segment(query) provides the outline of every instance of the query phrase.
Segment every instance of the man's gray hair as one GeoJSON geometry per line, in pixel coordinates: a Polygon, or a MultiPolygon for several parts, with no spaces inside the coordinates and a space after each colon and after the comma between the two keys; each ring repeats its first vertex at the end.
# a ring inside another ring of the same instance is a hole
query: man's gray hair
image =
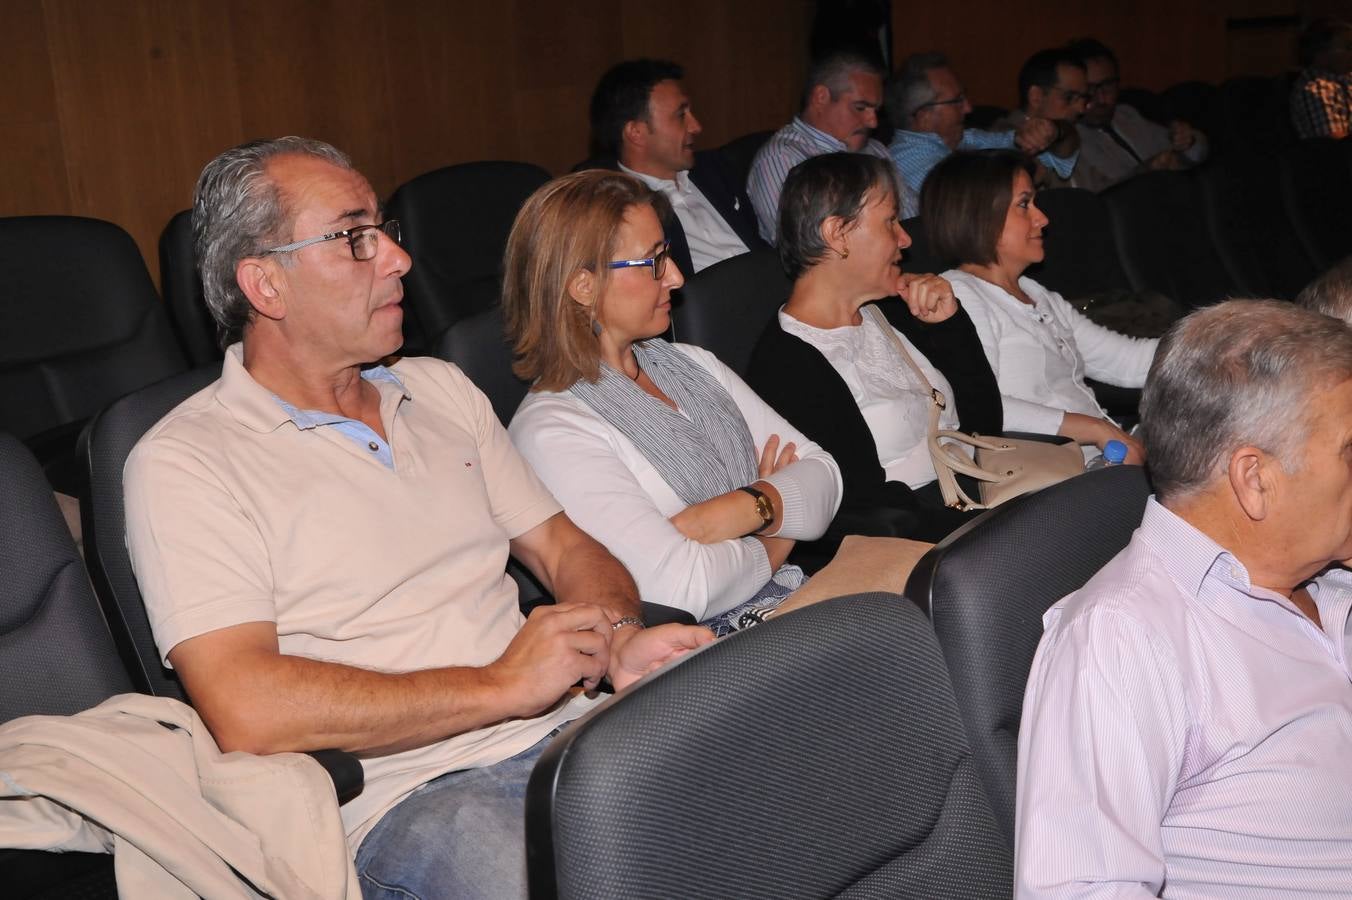
{"type": "Polygon", "coordinates": [[[1343,321],[1352,325],[1352,256],[1349,256],[1306,286],[1295,299],[1297,304],[1343,321]]]}
{"type": "Polygon", "coordinates": [[[270,246],[288,242],[291,214],[266,169],[271,158],[289,154],[310,155],[347,169],[352,168],[349,158],[331,145],[318,140],[289,136],[249,142],[223,152],[205,166],[195,186],[191,219],[197,265],[203,285],[205,301],[217,325],[222,348],[239,340],[253,315],[252,306],[235,279],[235,267],[240,259],[259,255],[270,246]]]}
{"type": "Polygon", "coordinates": [[[886,106],[892,121],[900,128],[910,128],[914,114],[922,107],[936,99],[937,93],[929,78],[929,72],[936,69],[949,68],[950,64],[946,56],[940,52],[934,51],[913,54],[905,59],[899,69],[889,77],[886,87],[886,106]]]}
{"type": "Polygon", "coordinates": [[[1161,341],[1149,373],[1141,405],[1142,423],[1149,467],[1155,490],[1162,500],[1182,499],[1204,488],[1225,469],[1232,452],[1243,446],[1253,446],[1273,455],[1287,471],[1299,471],[1314,399],[1326,388],[1352,377],[1352,330],[1342,322],[1279,300],[1233,300],[1194,312],[1174,325],[1161,341]]]}
{"type": "Polygon", "coordinates": [[[886,73],[879,61],[868,53],[851,49],[843,49],[831,52],[814,61],[809,67],[800,104],[801,111],[807,109],[814,88],[819,85],[826,86],[833,101],[851,88],[850,77],[857,72],[872,74],[882,77],[886,73]]]}

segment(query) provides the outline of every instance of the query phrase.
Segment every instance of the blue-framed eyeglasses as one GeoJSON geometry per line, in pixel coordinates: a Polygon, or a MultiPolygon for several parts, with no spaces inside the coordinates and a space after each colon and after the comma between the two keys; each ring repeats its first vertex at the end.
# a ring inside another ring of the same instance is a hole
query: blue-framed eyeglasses
{"type": "Polygon", "coordinates": [[[382,233],[396,244],[401,243],[401,233],[398,219],[389,219],[382,223],[361,225],[348,229],[323,235],[264,250],[262,255],[295,251],[315,244],[344,238],[348,241],[354,261],[366,261],[375,257],[378,248],[379,236],[382,233]]]}
{"type": "Polygon", "coordinates": [[[659,251],[652,257],[648,258],[613,261],[606,264],[606,269],[618,269],[634,267],[651,266],[654,280],[659,280],[664,276],[666,264],[669,258],[669,242],[664,241],[659,251]]]}

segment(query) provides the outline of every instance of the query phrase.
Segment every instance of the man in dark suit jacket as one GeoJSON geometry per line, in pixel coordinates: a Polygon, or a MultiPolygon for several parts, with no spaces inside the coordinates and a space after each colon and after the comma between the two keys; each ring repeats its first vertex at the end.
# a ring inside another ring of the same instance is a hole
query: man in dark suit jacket
{"type": "Polygon", "coordinates": [[[674,214],[663,223],[673,259],[687,276],[723,259],[765,246],[758,234],[756,218],[744,188],[728,176],[716,151],[694,152],[694,141],[701,129],[681,84],[683,69],[674,63],[640,58],[615,65],[601,77],[591,99],[590,116],[594,157],[580,167],[603,167],[627,171],[667,197],[674,214]]]}

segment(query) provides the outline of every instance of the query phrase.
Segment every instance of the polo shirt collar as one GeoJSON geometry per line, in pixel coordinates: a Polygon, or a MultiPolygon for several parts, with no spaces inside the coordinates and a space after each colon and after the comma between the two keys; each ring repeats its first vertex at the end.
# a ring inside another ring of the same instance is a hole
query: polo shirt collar
{"type": "MultiPolygon", "coordinates": [[[[297,411],[295,407],[287,404],[253,378],[244,366],[242,343],[235,343],[226,350],[216,399],[241,424],[257,433],[268,433],[289,422],[294,422],[299,428],[312,428],[341,418],[323,419],[323,415],[307,411],[297,411]]],[[[406,399],[412,399],[411,393],[394,372],[383,366],[375,366],[362,372],[362,377],[374,384],[383,395],[391,391],[397,391],[406,399]]]]}

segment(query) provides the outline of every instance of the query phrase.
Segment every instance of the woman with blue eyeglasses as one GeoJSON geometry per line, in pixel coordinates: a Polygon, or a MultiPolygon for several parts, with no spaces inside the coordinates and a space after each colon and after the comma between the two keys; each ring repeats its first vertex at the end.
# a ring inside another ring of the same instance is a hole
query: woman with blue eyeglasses
{"type": "Polygon", "coordinates": [[[591,169],[558,179],[537,190],[520,211],[507,244],[503,296],[507,329],[515,344],[517,374],[534,384],[508,429],[514,442],[574,520],[627,565],[645,600],[683,608],[721,634],[758,621],[805,580],[802,571],[784,562],[796,540],[821,537],[841,500],[840,473],[833,459],[767,406],[739,377],[704,349],[663,341],[670,322],[671,292],[685,280],[669,257],[660,221],[664,198],[628,175],[591,169]]]}

